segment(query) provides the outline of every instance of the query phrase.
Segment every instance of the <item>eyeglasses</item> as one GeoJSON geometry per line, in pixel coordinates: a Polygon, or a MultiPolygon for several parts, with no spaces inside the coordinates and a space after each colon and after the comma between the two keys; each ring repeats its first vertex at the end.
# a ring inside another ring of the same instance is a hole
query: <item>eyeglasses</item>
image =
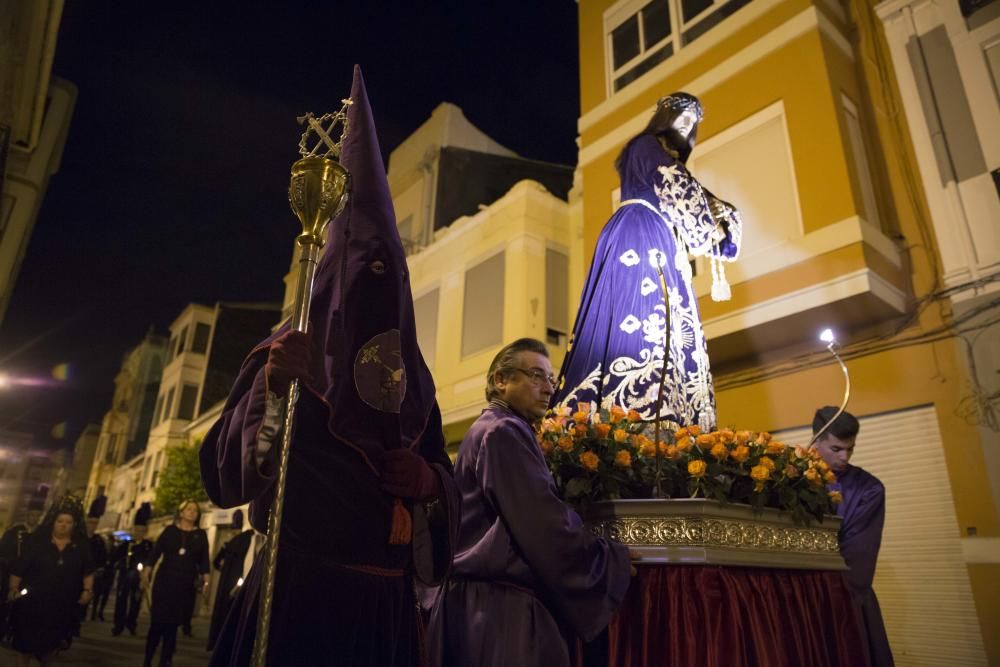
{"type": "Polygon", "coordinates": [[[554,376],[545,374],[543,371],[534,368],[529,370],[527,370],[515,367],[511,367],[509,370],[517,371],[522,373],[529,377],[533,384],[540,385],[544,382],[548,382],[549,385],[554,388],[556,387],[556,379],[554,376]]]}

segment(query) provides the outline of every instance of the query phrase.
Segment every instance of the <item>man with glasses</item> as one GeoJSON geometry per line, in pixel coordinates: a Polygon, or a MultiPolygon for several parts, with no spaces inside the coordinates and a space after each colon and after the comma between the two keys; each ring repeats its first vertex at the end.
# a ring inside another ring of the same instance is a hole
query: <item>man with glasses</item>
{"type": "Polygon", "coordinates": [[[536,440],[533,426],[545,413],[555,388],[551,363],[544,343],[525,337],[505,346],[495,357],[488,372],[486,394],[489,405],[471,427],[460,447],[455,464],[455,482],[462,497],[461,520],[450,582],[439,591],[431,614],[430,626],[432,665],[569,665],[570,647],[578,637],[589,642],[607,625],[629,586],[631,565],[626,547],[592,535],[584,526],[579,516],[561,501],[536,440]]]}

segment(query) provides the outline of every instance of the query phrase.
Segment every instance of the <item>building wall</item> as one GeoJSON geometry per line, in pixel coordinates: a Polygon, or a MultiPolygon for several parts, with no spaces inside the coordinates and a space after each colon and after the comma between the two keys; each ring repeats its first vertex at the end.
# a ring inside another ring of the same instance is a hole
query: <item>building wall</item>
{"type": "MultiPolygon", "coordinates": [[[[747,231],[767,242],[746,241],[747,253],[728,271],[734,299],[720,304],[708,301],[704,270],[696,285],[715,375],[720,423],[744,428],[787,429],[809,423],[816,407],[840,402],[843,377],[814,336],[827,325],[837,328],[854,385],[849,410],[862,417],[929,408],[941,432],[940,444],[929,444],[923,462],[897,456],[893,476],[900,466],[944,466],[955,517],[951,539],[960,558],[979,629],[975,636],[981,660],[1000,660],[1000,644],[990,628],[1000,624],[997,558],[984,555],[1000,536],[994,489],[987,471],[981,428],[966,419],[970,387],[968,364],[942,284],[940,245],[931,224],[910,134],[896,125],[902,109],[884,38],[868,2],[754,0],[621,90],[610,93],[605,58],[605,18],[626,2],[580,0],[579,7],[581,80],[580,157],[579,165],[585,270],[598,234],[613,209],[618,180],[611,163],[623,144],[646,125],[658,97],[679,89],[698,95],[706,111],[690,166],[720,196],[748,210],[747,231]],[[787,167],[787,179],[750,173],[787,167]],[[786,203],[767,214],[768,199],[786,203]]],[[[921,649],[890,624],[899,664],[921,664],[921,649]]],[[[899,610],[934,616],[934,608],[893,596],[890,623],[903,623],[899,610]]],[[[898,549],[884,552],[880,568],[899,570],[898,549]]],[[[903,447],[889,440],[882,447],[903,447]]]]}

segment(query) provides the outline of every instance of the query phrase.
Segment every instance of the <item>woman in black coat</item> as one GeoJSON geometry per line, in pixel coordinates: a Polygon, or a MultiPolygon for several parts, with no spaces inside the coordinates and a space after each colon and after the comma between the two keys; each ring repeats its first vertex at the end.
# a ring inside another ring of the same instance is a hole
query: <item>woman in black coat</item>
{"type": "Polygon", "coordinates": [[[200,509],[196,501],[188,500],[182,503],[176,512],[174,523],[166,527],[158,538],[142,573],[144,587],[148,586],[149,574],[162,556],[162,562],[156,572],[152,588],[151,621],[146,643],[144,666],[150,666],[157,647],[162,639],[163,645],[159,664],[164,667],[170,665],[176,646],[177,629],[185,620],[193,606],[197,590],[192,584],[198,577],[202,592],[207,588],[209,574],[208,542],[206,533],[198,527],[200,519],[200,509]]]}
{"type": "Polygon", "coordinates": [[[79,613],[93,599],[94,569],[82,520],[82,505],[74,497],[66,497],[55,506],[45,521],[25,541],[22,557],[12,565],[9,581],[11,599],[15,599],[13,648],[18,652],[18,666],[27,666],[33,656],[44,666],[50,664],[59,650],[68,647],[79,613]]]}

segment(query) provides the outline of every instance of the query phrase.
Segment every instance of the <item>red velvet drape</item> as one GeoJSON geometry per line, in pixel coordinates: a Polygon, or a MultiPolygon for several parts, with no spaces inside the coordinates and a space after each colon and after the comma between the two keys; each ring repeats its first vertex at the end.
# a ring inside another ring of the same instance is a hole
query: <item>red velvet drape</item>
{"type": "Polygon", "coordinates": [[[804,667],[864,667],[867,658],[849,593],[840,572],[687,565],[655,566],[639,566],[622,606],[608,628],[609,665],[635,667],[804,667]]]}

